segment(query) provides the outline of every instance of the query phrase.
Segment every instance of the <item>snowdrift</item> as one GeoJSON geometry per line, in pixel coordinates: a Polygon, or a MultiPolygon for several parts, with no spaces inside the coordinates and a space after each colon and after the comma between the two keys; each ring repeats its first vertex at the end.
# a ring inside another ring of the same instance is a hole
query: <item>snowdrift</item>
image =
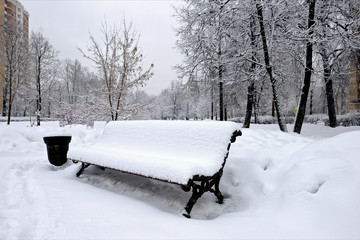
{"type": "Polygon", "coordinates": [[[102,127],[90,128],[81,125],[61,127],[50,124],[33,128],[18,124],[11,126],[0,125],[0,173],[2,177],[0,184],[0,239],[167,239],[171,238],[184,239],[276,239],[280,238],[293,239],[360,239],[360,149],[359,145],[360,127],[330,129],[323,126],[307,125],[303,127],[303,135],[280,132],[275,125],[254,125],[249,129],[243,129],[243,135],[232,145],[220,186],[225,197],[225,202],[221,205],[217,204],[213,195],[204,195],[193,211],[191,220],[183,218],[180,213],[184,204],[188,198],[182,190],[173,185],[141,178],[108,170],[104,172],[94,167],[90,169],[79,178],[74,177],[80,165],[68,163],[61,167],[54,167],[47,162],[46,148],[41,138],[50,132],[72,133],[72,140],[70,146],[86,146],[95,142],[102,133],[102,127]]]}

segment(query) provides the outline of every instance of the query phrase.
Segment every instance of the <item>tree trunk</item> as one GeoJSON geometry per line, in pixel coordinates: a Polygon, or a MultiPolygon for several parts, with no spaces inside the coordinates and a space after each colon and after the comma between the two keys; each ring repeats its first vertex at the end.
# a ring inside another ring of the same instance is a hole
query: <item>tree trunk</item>
{"type": "Polygon", "coordinates": [[[211,120],[214,120],[214,92],[213,87],[214,87],[212,83],[211,88],[211,120]]]}
{"type": "Polygon", "coordinates": [[[37,126],[40,126],[41,110],[41,98],[40,96],[37,100],[37,111],[36,116],[37,126]]]}
{"type": "Polygon", "coordinates": [[[334,95],[333,90],[333,86],[332,81],[330,77],[331,73],[331,68],[330,70],[329,62],[325,55],[323,55],[324,76],[325,86],[327,103],[328,107],[329,122],[329,126],[332,127],[336,127],[337,125],[336,113],[335,106],[334,95]]]}
{"type": "Polygon", "coordinates": [[[5,91],[4,89],[3,102],[2,116],[5,117],[6,115],[7,105],[6,107],[7,102],[6,101],[7,97],[5,93],[5,91]]]}
{"type": "Polygon", "coordinates": [[[9,95],[8,100],[9,98],[8,104],[9,102],[8,107],[8,114],[7,125],[10,125],[11,117],[12,103],[11,99],[12,95],[12,79],[13,81],[12,77],[13,77],[11,70],[12,72],[12,69],[10,69],[10,76],[8,80],[9,80],[9,95]]]}
{"type": "Polygon", "coordinates": [[[227,121],[228,119],[227,112],[227,108],[225,105],[224,110],[224,121],[227,121]]]}
{"type": "Polygon", "coordinates": [[[117,121],[118,119],[119,114],[120,106],[122,95],[122,90],[120,90],[119,95],[117,99],[117,103],[115,115],[114,121],[117,121]]]}
{"type": "Polygon", "coordinates": [[[11,112],[11,108],[12,108],[11,104],[9,104],[8,111],[7,125],[10,125],[11,118],[11,114],[10,116],[11,112]]]}
{"type": "Polygon", "coordinates": [[[326,91],[324,86],[322,90],[323,96],[323,104],[322,111],[323,109],[322,113],[325,114],[326,114],[326,95],[325,91],[326,91]]]}
{"type": "MultiPolygon", "coordinates": [[[[243,128],[248,128],[250,127],[250,123],[251,119],[252,111],[254,100],[254,95],[255,85],[253,80],[249,86],[248,85],[247,103],[245,119],[244,121],[243,128]]],[[[255,108],[254,111],[256,111],[255,108]]]]}
{"type": "Polygon", "coordinates": [[[287,127],[283,118],[279,100],[279,97],[277,91],[277,85],[276,80],[273,75],[271,63],[270,65],[270,58],[267,43],[265,30],[263,17],[262,6],[258,3],[256,3],[257,12],[260,28],[263,46],[265,65],[266,63],[266,68],[268,75],[269,75],[272,87],[275,108],[277,115],[278,123],[281,131],[286,132],[287,132],[287,127]]]}
{"type": "Polygon", "coordinates": [[[254,89],[253,97],[254,103],[253,101],[254,115],[254,120],[255,124],[258,124],[258,116],[259,108],[258,103],[256,99],[256,94],[254,93],[256,93],[254,89]]]}
{"type": "Polygon", "coordinates": [[[310,109],[309,114],[312,115],[313,113],[313,90],[311,90],[310,93],[310,109]]]}
{"type": "Polygon", "coordinates": [[[300,134],[302,126],[306,112],[306,107],[310,86],[311,82],[312,68],[312,64],[313,46],[312,42],[313,30],[313,26],[315,23],[314,18],[315,14],[315,10],[316,0],[311,0],[310,3],[309,7],[308,26],[308,39],[306,49],[306,63],[304,81],[301,93],[299,106],[298,109],[294,126],[294,132],[300,134]]]}
{"type": "MultiPolygon", "coordinates": [[[[246,113],[244,122],[243,126],[244,128],[248,128],[250,127],[252,112],[253,106],[254,108],[255,122],[257,122],[256,110],[256,106],[255,101],[256,103],[255,96],[255,82],[253,78],[255,77],[251,76],[250,77],[251,81],[249,86],[248,87],[247,102],[246,113]]],[[[250,69],[250,73],[253,74],[256,68],[256,54],[255,50],[256,46],[254,30],[255,21],[253,17],[252,16],[250,23],[251,44],[252,50],[252,61],[250,69]]]]}
{"type": "Polygon", "coordinates": [[[254,120],[255,124],[258,124],[259,123],[258,119],[259,111],[260,113],[260,108],[259,103],[260,97],[257,96],[257,91],[255,87],[253,95],[254,103],[253,101],[254,115],[254,120]]]}
{"type": "Polygon", "coordinates": [[[223,102],[223,82],[221,81],[222,75],[221,71],[219,69],[219,81],[220,79],[219,84],[219,115],[220,121],[223,121],[224,119],[224,114],[223,107],[224,109],[223,102]]]}
{"type": "Polygon", "coordinates": [[[214,118],[214,103],[212,98],[211,105],[211,120],[215,119],[214,118]]]}
{"type": "Polygon", "coordinates": [[[111,94],[112,93],[108,92],[108,98],[110,109],[111,117],[112,121],[115,121],[115,117],[113,111],[112,103],[111,94]]]}
{"type": "MultiPolygon", "coordinates": [[[[51,115],[51,102],[49,99],[48,104],[48,116],[50,119],[51,115]]],[[[49,98],[50,100],[50,97],[49,98]]]]}
{"type": "Polygon", "coordinates": [[[40,120],[42,107],[41,98],[41,65],[41,59],[40,56],[38,60],[37,77],[37,89],[38,93],[37,106],[37,111],[36,116],[37,126],[40,126],[40,120]]]}
{"type": "Polygon", "coordinates": [[[3,103],[2,116],[5,117],[6,115],[7,109],[8,89],[8,82],[6,79],[3,89],[3,103]]]}
{"type": "MultiPolygon", "coordinates": [[[[219,87],[219,115],[220,121],[223,121],[224,119],[224,111],[223,94],[223,84],[222,80],[223,76],[223,66],[221,62],[218,69],[219,87]]],[[[219,47],[218,58],[220,62],[221,60],[222,51],[221,48],[221,41],[219,41],[219,47]]]]}

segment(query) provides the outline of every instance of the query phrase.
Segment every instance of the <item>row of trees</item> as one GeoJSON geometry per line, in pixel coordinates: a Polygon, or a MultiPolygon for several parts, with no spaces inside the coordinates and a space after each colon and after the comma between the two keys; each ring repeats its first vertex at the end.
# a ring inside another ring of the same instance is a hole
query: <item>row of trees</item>
{"type": "Polygon", "coordinates": [[[360,25],[359,10],[360,6],[357,0],[309,0],[305,1],[293,0],[244,0],[240,1],[220,0],[189,0],[176,9],[178,19],[181,25],[177,30],[179,38],[177,45],[185,57],[185,62],[177,67],[181,79],[189,85],[197,85],[208,99],[211,118],[217,111],[221,121],[229,110],[239,108],[246,109],[245,127],[249,127],[251,116],[270,111],[277,116],[280,130],[287,131],[283,116],[296,114],[294,131],[300,133],[308,101],[310,101],[310,113],[315,111],[317,106],[327,106],[331,127],[336,126],[336,108],[345,108],[345,97],[349,76],[349,65],[355,54],[360,48],[359,35],[360,25]],[[212,106],[217,106],[217,110],[212,106]]]}
{"type": "Polygon", "coordinates": [[[80,88],[76,86],[84,87],[85,85],[79,81],[87,82],[87,78],[83,75],[91,75],[78,61],[66,60],[62,62],[58,59],[58,53],[49,41],[45,38],[41,32],[32,32],[30,36],[30,41],[23,37],[21,29],[17,30],[2,24],[1,39],[2,44],[0,49],[1,59],[4,64],[4,68],[1,74],[4,82],[1,94],[3,96],[1,116],[7,116],[9,125],[11,116],[36,116],[36,122],[39,126],[41,117],[52,117],[61,112],[58,107],[65,103],[71,104],[75,102],[74,94],[80,94],[80,88]],[[69,76],[72,71],[73,76],[69,76]]]}
{"type": "Polygon", "coordinates": [[[141,109],[147,109],[147,105],[151,103],[150,97],[139,91],[132,91],[143,84],[153,76],[152,65],[143,70],[143,55],[138,46],[138,35],[134,30],[132,24],[126,24],[125,19],[120,27],[114,26],[110,28],[105,21],[100,29],[104,39],[97,39],[90,34],[90,44],[84,50],[79,48],[85,57],[91,60],[97,68],[96,74],[84,66],[77,60],[68,59],[61,61],[58,57],[58,52],[44,35],[40,32],[31,32],[29,43],[22,35],[22,31],[9,28],[2,24],[1,39],[0,54],[5,66],[1,73],[4,80],[2,110],[2,116],[8,116],[8,125],[12,116],[36,116],[36,124],[40,125],[40,117],[60,118],[65,123],[91,123],[96,120],[114,120],[136,118],[142,113],[141,109]]]}
{"type": "Polygon", "coordinates": [[[176,67],[181,81],[174,81],[156,97],[152,97],[137,88],[145,84],[153,76],[153,65],[143,68],[143,55],[139,47],[139,36],[131,25],[123,21],[120,26],[110,26],[105,22],[99,27],[103,37],[97,39],[91,34],[89,46],[77,49],[97,67],[95,73],[82,65],[78,60],[67,59],[63,61],[58,60],[58,53],[41,32],[31,32],[29,44],[24,43],[21,36],[13,32],[1,31],[1,58],[5,60],[2,115],[7,116],[10,124],[10,116],[36,116],[38,126],[42,117],[60,118],[66,123],[91,123],[96,120],[142,119],[202,119],[207,118],[225,120],[229,117],[245,116],[244,127],[249,127],[251,115],[255,117],[255,123],[259,114],[271,114],[277,117],[281,131],[287,131],[283,116],[292,116],[296,118],[294,131],[300,133],[305,113],[323,113],[328,112],[331,126],[336,126],[336,112],[344,114],[347,110],[347,98],[350,60],[360,48],[359,37],[359,5],[356,0],[309,0],[305,1],[293,0],[187,0],[175,10],[180,25],[177,29],[178,39],[177,45],[184,56],[185,61],[176,67]]]}

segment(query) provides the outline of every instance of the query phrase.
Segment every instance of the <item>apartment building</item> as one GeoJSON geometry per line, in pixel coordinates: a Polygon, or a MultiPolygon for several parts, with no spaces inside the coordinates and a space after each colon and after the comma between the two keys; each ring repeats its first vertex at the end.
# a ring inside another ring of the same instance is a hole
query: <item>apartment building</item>
{"type": "MultiPolygon", "coordinates": [[[[4,27],[6,28],[9,34],[14,33],[18,33],[21,38],[23,44],[28,45],[29,33],[29,14],[23,6],[18,0],[0,0],[0,25],[1,31],[4,31],[4,27]]],[[[3,92],[4,86],[4,81],[3,74],[5,74],[5,66],[3,56],[1,53],[0,58],[0,113],[2,112],[3,106],[4,90],[3,92]]],[[[2,48],[4,45],[4,40],[3,36],[0,40],[0,47],[2,48]]]]}

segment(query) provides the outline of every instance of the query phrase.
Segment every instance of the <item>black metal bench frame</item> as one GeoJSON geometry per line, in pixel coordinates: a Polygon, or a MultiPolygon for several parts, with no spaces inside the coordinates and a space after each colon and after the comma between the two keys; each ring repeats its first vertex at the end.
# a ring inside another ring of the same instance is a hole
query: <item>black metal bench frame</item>
{"type": "Polygon", "coordinates": [[[192,194],[184,209],[183,215],[188,218],[191,218],[190,213],[193,207],[199,198],[206,192],[211,192],[217,197],[219,205],[223,203],[224,198],[222,194],[219,189],[219,185],[223,172],[224,167],[229,154],[229,151],[232,143],[236,142],[236,137],[242,135],[241,130],[234,132],[231,137],[230,141],[227,147],[227,152],[225,155],[223,163],[219,171],[212,176],[208,176],[196,175],[189,179],[186,185],[162,179],[150,177],[118,169],[111,168],[104,166],[98,165],[75,159],[68,158],[75,163],[81,162],[81,167],[76,174],[77,177],[80,177],[84,170],[91,165],[97,166],[105,170],[106,168],[122,172],[140,176],[157,180],[169,183],[180,185],[185,192],[189,192],[192,188],[192,194]]]}

